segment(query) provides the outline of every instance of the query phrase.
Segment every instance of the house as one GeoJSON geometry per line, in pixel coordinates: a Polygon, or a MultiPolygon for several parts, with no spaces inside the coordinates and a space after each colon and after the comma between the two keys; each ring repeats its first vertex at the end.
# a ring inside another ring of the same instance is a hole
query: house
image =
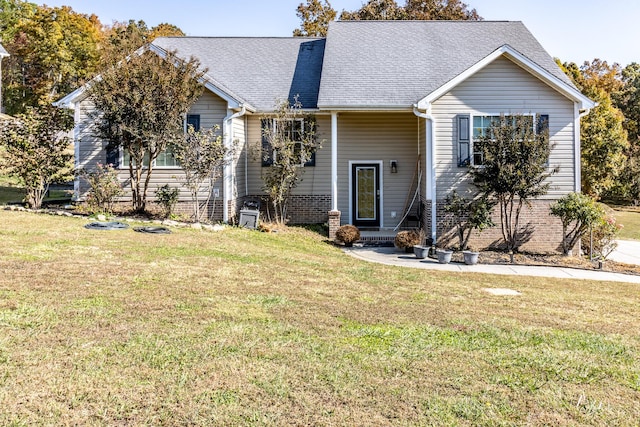
{"type": "Polygon", "coordinates": [[[11,56],[9,54],[1,44],[0,45],[0,119],[4,119],[9,117],[3,114],[2,95],[2,59],[5,57],[11,56]]]}
{"type": "MultiPolygon", "coordinates": [[[[187,120],[200,126],[220,125],[227,145],[235,142],[241,148],[234,162],[226,167],[219,188],[214,189],[221,220],[232,221],[245,200],[262,196],[261,173],[268,166],[251,154],[252,148],[261,143],[261,126],[274,110],[276,99],[298,97],[304,109],[315,114],[318,135],[325,141],[311,165],[306,165],[303,180],[295,190],[289,210],[292,223],[329,223],[331,235],[340,224],[354,224],[362,228],[390,232],[400,227],[415,226],[406,220],[419,218],[428,235],[445,245],[452,236],[442,213],[443,200],[451,190],[468,191],[471,187],[467,159],[473,164],[473,139],[492,118],[501,114],[541,114],[547,122],[553,148],[549,164],[559,169],[551,178],[551,191],[523,213],[523,220],[537,229],[525,248],[554,251],[561,241],[561,224],[547,214],[550,203],[571,191],[580,191],[580,117],[596,105],[576,88],[521,22],[461,21],[332,21],[326,38],[227,38],[173,37],[156,39],[149,48],[161,56],[172,49],[185,58],[195,56],[207,69],[205,93],[193,107],[187,120]]],[[[76,111],[75,143],[76,167],[86,167],[106,160],[106,143],[91,135],[90,103],[82,87],[58,103],[76,111]]],[[[177,166],[159,165],[153,184],[176,184],[177,166]]],[[[487,245],[500,239],[499,228],[474,236],[477,245],[487,245]]],[[[80,200],[86,190],[78,180],[75,191],[80,200]]],[[[129,175],[123,167],[122,180],[129,175]]]]}

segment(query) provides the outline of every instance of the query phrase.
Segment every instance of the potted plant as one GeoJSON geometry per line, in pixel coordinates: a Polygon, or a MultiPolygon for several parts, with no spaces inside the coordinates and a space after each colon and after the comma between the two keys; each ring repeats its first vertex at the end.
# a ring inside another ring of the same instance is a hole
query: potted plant
{"type": "Polygon", "coordinates": [[[400,249],[403,249],[407,252],[413,252],[413,246],[420,244],[420,233],[414,230],[404,230],[397,233],[394,242],[395,246],[400,249]]]}
{"type": "Polygon", "coordinates": [[[445,249],[437,249],[436,252],[438,260],[438,262],[442,264],[446,264],[450,262],[452,257],[453,251],[445,249]]]}
{"type": "Polygon", "coordinates": [[[463,251],[463,254],[466,264],[473,264],[477,263],[479,252],[470,249],[468,245],[472,230],[477,230],[481,232],[485,229],[495,225],[491,218],[491,211],[494,204],[485,196],[481,196],[470,200],[460,196],[455,190],[445,198],[445,202],[444,211],[452,215],[455,226],[458,239],[458,248],[463,251]]]}
{"type": "Polygon", "coordinates": [[[479,252],[474,250],[475,249],[469,246],[466,250],[462,251],[463,253],[464,263],[467,265],[473,265],[477,264],[479,256],[479,252]]]}
{"type": "Polygon", "coordinates": [[[354,242],[358,241],[360,238],[360,231],[356,226],[348,224],[349,225],[344,225],[340,227],[336,230],[336,240],[344,243],[344,247],[352,247],[354,242]]]}
{"type": "Polygon", "coordinates": [[[428,257],[430,253],[431,249],[432,243],[433,242],[431,238],[427,238],[423,229],[419,229],[419,237],[420,243],[413,246],[413,251],[417,259],[424,259],[428,257]]]}

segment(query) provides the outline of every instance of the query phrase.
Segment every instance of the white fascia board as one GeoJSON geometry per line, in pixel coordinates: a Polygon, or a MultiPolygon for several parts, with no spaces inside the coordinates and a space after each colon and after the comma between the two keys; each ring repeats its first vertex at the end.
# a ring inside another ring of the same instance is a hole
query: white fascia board
{"type": "Polygon", "coordinates": [[[504,56],[511,60],[571,100],[578,103],[581,109],[590,109],[594,107],[596,103],[584,95],[578,90],[570,86],[543,68],[508,45],[503,45],[475,64],[419,101],[417,105],[419,109],[427,109],[430,104],[494,61],[499,57],[504,56]]]}

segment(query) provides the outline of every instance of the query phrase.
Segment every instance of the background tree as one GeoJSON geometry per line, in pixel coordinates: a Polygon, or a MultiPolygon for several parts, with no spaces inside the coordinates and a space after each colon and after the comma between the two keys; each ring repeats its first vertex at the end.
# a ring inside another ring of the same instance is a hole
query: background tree
{"type": "MultiPolygon", "coordinates": [[[[550,184],[544,181],[555,171],[549,171],[548,162],[551,148],[547,129],[535,132],[537,122],[533,124],[530,116],[516,115],[512,116],[501,116],[499,120],[493,122],[485,134],[478,140],[484,155],[484,162],[482,166],[471,169],[473,181],[483,195],[496,201],[500,209],[501,232],[508,251],[516,251],[525,242],[532,230],[520,225],[520,216],[522,209],[530,204],[530,200],[546,194],[550,184]]],[[[537,117],[536,122],[541,118],[537,117]]]]}
{"type": "Polygon", "coordinates": [[[29,207],[39,209],[51,183],[64,182],[72,179],[72,166],[71,161],[73,157],[68,133],[73,127],[73,118],[68,111],[44,105],[36,109],[28,107],[24,114],[18,114],[14,120],[8,120],[0,121],[0,144],[4,150],[2,158],[2,166],[9,175],[17,178],[26,189],[26,201],[29,207]]]}
{"type": "Polygon", "coordinates": [[[185,35],[178,27],[166,23],[162,23],[155,27],[149,28],[144,21],[129,20],[128,22],[115,22],[112,26],[105,29],[105,43],[102,55],[102,66],[107,67],[121,60],[146,44],[152,42],[156,37],[179,36],[185,35]]]}
{"type": "Polygon", "coordinates": [[[307,0],[306,4],[302,2],[298,5],[296,14],[300,18],[301,22],[300,28],[293,30],[293,36],[322,37],[326,36],[329,22],[335,20],[337,13],[331,6],[328,0],[307,0]]]}
{"type": "Polygon", "coordinates": [[[99,45],[102,39],[101,24],[95,15],[86,15],[77,13],[67,6],[51,8],[43,5],[33,8],[26,5],[16,6],[8,6],[21,16],[10,21],[7,28],[3,32],[3,39],[11,55],[7,61],[3,78],[5,87],[5,106],[8,113],[13,114],[24,111],[27,106],[35,106],[41,103],[49,103],[72,91],[86,81],[95,71],[99,61],[99,45]]]}
{"type": "Polygon", "coordinates": [[[192,58],[188,61],[181,60],[171,51],[164,59],[151,52],[146,52],[139,55],[131,55],[128,60],[123,61],[103,71],[100,78],[93,83],[88,92],[94,103],[97,111],[95,116],[98,135],[109,142],[109,150],[123,149],[127,153],[133,204],[133,209],[143,212],[146,208],[148,186],[154,169],[154,163],[159,154],[165,151],[168,145],[176,143],[184,135],[184,117],[191,106],[202,93],[203,87],[198,81],[206,70],[201,70],[199,62],[192,58]]]}
{"type": "Polygon", "coordinates": [[[468,5],[458,0],[407,0],[404,6],[399,6],[394,0],[370,0],[356,11],[351,12],[343,11],[340,16],[340,20],[478,20],[482,19],[475,9],[468,10],[468,5]]]}
{"type": "Polygon", "coordinates": [[[629,144],[626,154],[625,163],[621,174],[616,186],[617,193],[620,197],[630,201],[636,205],[640,204],[640,64],[636,63],[632,63],[623,69],[621,73],[622,89],[612,95],[615,104],[620,110],[624,116],[623,126],[627,134],[627,139],[629,144]]]}
{"type": "Polygon", "coordinates": [[[313,116],[304,113],[297,97],[292,105],[286,100],[278,102],[276,106],[276,116],[263,119],[263,137],[262,146],[260,150],[263,162],[268,161],[269,167],[263,168],[263,189],[269,196],[275,215],[275,221],[282,224],[286,223],[288,203],[293,189],[297,186],[305,170],[302,165],[311,159],[312,154],[321,147],[321,142],[317,140],[315,129],[315,120],[313,116]],[[295,123],[303,123],[304,128],[296,130],[295,123]]]}
{"type": "Polygon", "coordinates": [[[612,101],[612,96],[622,88],[622,83],[619,78],[620,69],[617,64],[610,65],[605,61],[596,59],[592,62],[586,62],[579,69],[575,63],[561,64],[561,67],[581,91],[585,95],[599,103],[590,113],[581,119],[581,137],[582,191],[594,197],[599,198],[613,189],[623,170],[628,146],[626,133],[622,125],[624,118],[620,110],[615,107],[612,101]]]}
{"type": "Polygon", "coordinates": [[[199,222],[201,218],[201,207],[208,205],[216,181],[220,176],[224,167],[232,158],[234,151],[234,147],[225,147],[222,137],[219,133],[219,126],[209,129],[202,129],[197,131],[190,125],[184,138],[174,143],[173,150],[175,156],[185,173],[184,181],[185,185],[190,191],[194,210],[193,216],[195,221],[199,222]],[[202,193],[208,195],[202,205],[199,198],[202,193]]]}

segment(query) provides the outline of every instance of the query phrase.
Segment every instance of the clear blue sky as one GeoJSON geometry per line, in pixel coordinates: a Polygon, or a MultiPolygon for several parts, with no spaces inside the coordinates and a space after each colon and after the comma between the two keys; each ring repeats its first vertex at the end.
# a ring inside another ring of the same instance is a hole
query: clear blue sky
{"type": "MultiPolygon", "coordinates": [[[[632,62],[640,62],[640,0],[464,0],[487,20],[503,20],[522,21],[552,56],[579,64],[586,60],[597,58],[626,65],[632,62]]],[[[53,6],[69,5],[77,12],[97,15],[104,24],[110,24],[114,21],[143,20],[151,27],[163,22],[174,24],[190,36],[289,36],[300,23],[295,13],[296,6],[303,0],[47,0],[46,4],[53,6]]],[[[330,0],[331,5],[339,12],[343,10],[355,10],[363,4],[366,0],[330,0]]]]}

